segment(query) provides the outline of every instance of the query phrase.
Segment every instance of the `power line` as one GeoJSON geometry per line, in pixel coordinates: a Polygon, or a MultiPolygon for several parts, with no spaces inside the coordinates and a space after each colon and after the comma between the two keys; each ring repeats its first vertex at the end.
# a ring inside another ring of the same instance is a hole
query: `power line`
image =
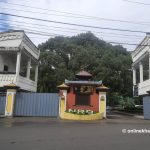
{"type": "MultiPolygon", "coordinates": [[[[114,35],[99,35],[99,33],[97,32],[93,32],[96,34],[97,34],[102,37],[113,37],[117,38],[115,37],[124,38],[128,38],[129,40],[129,37],[125,36],[119,36],[121,35],[117,36],[119,35],[112,36],[114,35]]],[[[20,26],[20,24],[16,24],[12,23],[12,24],[8,26],[16,27],[20,26]]],[[[48,28],[44,28],[36,27],[34,25],[34,29],[43,29],[41,30],[45,29],[43,30],[48,30],[48,28]]],[[[21,27],[25,27],[26,30],[29,26],[29,28],[33,28],[33,26],[21,25],[21,27]],[[26,27],[27,27],[27,28],[26,29],[26,27]]],[[[70,31],[56,30],[53,29],[53,31],[58,31],[65,32],[69,32],[70,34],[70,31]]],[[[7,25],[7,23],[0,23],[0,25],[7,25]]],[[[78,34],[78,32],[71,32],[74,33],[78,34]]],[[[136,39],[139,39],[138,36],[136,39]]],[[[135,37],[133,38],[135,39],[135,37]]],[[[82,32],[83,32],[83,31],[82,30],[82,32]]],[[[103,32],[103,34],[104,34],[104,33],[103,32]]]]}
{"type": "MultiPolygon", "coordinates": [[[[34,13],[47,15],[51,15],[58,16],[69,17],[78,18],[89,19],[91,18],[87,18],[80,16],[67,15],[59,14],[53,14],[41,12],[37,12],[28,10],[29,11],[19,9],[7,8],[2,8],[1,6],[1,9],[7,10],[5,9],[11,10],[20,11],[30,13],[34,13]]],[[[95,19],[93,18],[92,18],[90,19],[95,19]]],[[[101,18],[100,20],[102,20],[101,18]]]]}
{"type": "MultiPolygon", "coordinates": [[[[40,31],[32,30],[25,30],[26,33],[37,35],[48,36],[53,37],[58,36],[62,36],[63,38],[63,35],[61,35],[57,34],[57,35],[52,33],[38,32],[40,31]]],[[[150,46],[150,45],[147,44],[147,45],[146,44],[142,45],[142,44],[128,43],[122,42],[110,41],[106,41],[106,43],[114,44],[125,45],[136,46],[150,46]]],[[[0,27],[0,29],[4,30],[5,29],[6,31],[6,28],[2,27],[0,27]]],[[[15,30],[12,28],[7,28],[7,30],[15,30]]]]}
{"type": "Polygon", "coordinates": [[[150,45],[140,45],[133,43],[131,43],[119,42],[107,41],[108,43],[115,44],[120,44],[118,45],[122,44],[120,45],[126,45],[139,46],[150,46],[150,45]]]}
{"type": "Polygon", "coordinates": [[[149,26],[150,24],[150,22],[137,22],[133,21],[119,20],[112,19],[106,18],[99,18],[101,17],[95,18],[97,17],[93,18],[90,18],[79,16],[66,15],[60,14],[52,14],[40,12],[37,12],[28,10],[28,11],[20,9],[6,8],[7,7],[4,8],[0,7],[0,9],[2,9],[7,10],[5,9],[9,10],[20,11],[28,13],[42,14],[49,15],[58,16],[69,17],[74,18],[78,19],[76,18],[85,19],[90,19],[94,20],[92,19],[99,21],[103,20],[104,21],[119,22],[123,23],[127,23],[141,25],[149,26]]]}
{"type": "MultiPolygon", "coordinates": [[[[21,25],[22,27],[26,27],[40,29],[45,30],[49,30],[50,28],[37,27],[33,26],[35,27],[27,25],[21,25]]],[[[71,33],[76,33],[78,32],[69,31],[61,30],[51,29],[54,31],[68,32],[71,33]]],[[[20,24],[11,23],[9,26],[14,25],[18,27],[20,24]]],[[[4,23],[0,22],[1,25],[7,25],[7,23],[4,23]]]]}
{"type": "MultiPolygon", "coordinates": [[[[19,27],[18,26],[16,30],[18,29],[27,31],[28,32],[37,34],[41,35],[50,36],[66,36],[64,35],[58,34],[46,32],[41,31],[37,30],[30,29],[26,28],[19,27]]],[[[7,30],[5,29],[10,30],[15,30],[13,29],[17,27],[12,26],[8,27],[0,27],[2,29],[4,29],[7,30]]]]}
{"type": "MultiPolygon", "coordinates": [[[[54,15],[58,16],[71,17],[77,18],[90,19],[100,20],[111,21],[119,22],[124,23],[129,23],[136,24],[147,25],[147,23],[150,23],[150,22],[146,22],[132,21],[122,20],[116,19],[104,18],[92,16],[85,15],[74,13],[67,12],[54,10],[47,9],[43,8],[30,6],[26,5],[13,3],[8,2],[4,1],[6,2],[0,0],[1,3],[4,3],[12,5],[20,6],[24,7],[37,9],[40,10],[48,11],[58,13],[64,14],[66,15],[54,14],[50,14],[49,15],[54,15]],[[69,14],[70,16],[67,15],[69,14]]],[[[37,12],[29,11],[30,12],[34,13],[47,14],[48,16],[48,14],[48,13],[37,12]]],[[[25,12],[27,11],[23,10],[21,10],[25,12]]],[[[9,9],[11,8],[6,8],[9,9]]]]}
{"type": "MultiPolygon", "coordinates": [[[[84,32],[88,32],[89,30],[82,30],[73,28],[67,28],[55,26],[50,26],[41,24],[33,23],[29,23],[21,21],[12,20],[10,21],[11,20],[0,19],[1,20],[5,22],[8,21],[6,22],[10,22],[11,25],[13,21],[14,22],[15,22],[23,24],[29,24],[38,26],[42,27],[40,26],[51,28],[49,27],[54,28],[62,29],[74,31],[84,32]]],[[[102,34],[117,35],[128,37],[137,37],[142,38],[144,37],[139,35],[135,35],[131,34],[133,35],[125,34],[121,34],[109,32],[104,32],[100,31],[100,32],[92,30],[89,31],[93,32],[94,33],[102,34]]]]}
{"type": "Polygon", "coordinates": [[[49,22],[53,23],[62,24],[74,26],[84,27],[89,28],[101,29],[106,30],[120,31],[127,32],[133,32],[136,33],[134,32],[139,33],[148,33],[144,31],[129,30],[127,29],[119,29],[115,28],[101,27],[86,25],[71,23],[63,22],[59,21],[49,20],[37,18],[24,16],[18,15],[7,13],[0,13],[2,15],[10,16],[22,18],[33,20],[41,21],[45,22],[49,22]]]}
{"type": "Polygon", "coordinates": [[[136,1],[126,0],[122,0],[130,3],[131,3],[143,5],[147,5],[150,6],[150,3],[144,3],[136,1]]]}

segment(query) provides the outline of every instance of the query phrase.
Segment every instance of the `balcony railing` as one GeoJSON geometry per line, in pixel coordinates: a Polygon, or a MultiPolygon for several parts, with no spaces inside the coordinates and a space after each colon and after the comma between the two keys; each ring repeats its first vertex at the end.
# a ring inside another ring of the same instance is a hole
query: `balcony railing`
{"type": "Polygon", "coordinates": [[[20,76],[16,77],[16,74],[0,74],[0,87],[3,87],[5,85],[9,85],[7,84],[13,83],[20,87],[20,89],[22,89],[28,91],[36,92],[37,87],[37,83],[36,82],[29,79],[25,77],[20,76]]]}
{"type": "Polygon", "coordinates": [[[20,76],[17,78],[17,80],[16,84],[23,89],[29,91],[36,92],[37,87],[37,83],[36,82],[24,77],[20,76]]]}
{"type": "Polygon", "coordinates": [[[150,79],[148,80],[146,80],[141,83],[139,83],[139,89],[138,87],[139,95],[144,95],[149,93],[146,92],[150,91],[150,79]]]}
{"type": "Polygon", "coordinates": [[[0,74],[16,74],[16,72],[12,72],[4,71],[0,71],[0,74]]]}
{"type": "Polygon", "coordinates": [[[0,74],[0,87],[3,87],[4,85],[8,85],[8,84],[16,82],[15,81],[15,79],[16,75],[14,74],[0,74]]]}

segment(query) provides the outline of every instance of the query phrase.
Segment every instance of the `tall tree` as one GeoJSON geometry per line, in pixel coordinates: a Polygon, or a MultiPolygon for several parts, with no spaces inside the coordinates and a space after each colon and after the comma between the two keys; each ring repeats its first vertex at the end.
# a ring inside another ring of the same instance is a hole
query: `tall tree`
{"type": "Polygon", "coordinates": [[[63,37],[58,37],[52,38],[45,42],[39,45],[39,49],[41,50],[41,54],[39,71],[39,75],[38,90],[41,92],[54,92],[57,90],[56,86],[62,83],[66,79],[70,79],[70,80],[74,79],[76,73],[82,69],[88,71],[93,74],[94,80],[102,80],[104,84],[110,87],[112,93],[117,93],[124,96],[132,96],[132,74],[130,70],[132,62],[130,54],[126,49],[119,45],[118,46],[114,46],[98,38],[90,32],[86,32],[88,33],[83,33],[69,38],[63,37]]]}

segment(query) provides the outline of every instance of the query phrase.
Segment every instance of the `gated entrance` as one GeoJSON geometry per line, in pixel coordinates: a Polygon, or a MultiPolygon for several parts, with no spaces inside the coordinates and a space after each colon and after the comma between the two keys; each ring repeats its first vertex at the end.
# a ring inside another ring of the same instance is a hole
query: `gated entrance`
{"type": "Polygon", "coordinates": [[[52,117],[56,117],[58,116],[59,106],[59,97],[57,93],[17,93],[16,98],[15,104],[14,107],[14,116],[43,116],[48,117],[46,116],[52,117]]]}
{"type": "Polygon", "coordinates": [[[6,100],[6,95],[4,94],[0,94],[0,115],[4,115],[5,114],[5,110],[6,100]]]}

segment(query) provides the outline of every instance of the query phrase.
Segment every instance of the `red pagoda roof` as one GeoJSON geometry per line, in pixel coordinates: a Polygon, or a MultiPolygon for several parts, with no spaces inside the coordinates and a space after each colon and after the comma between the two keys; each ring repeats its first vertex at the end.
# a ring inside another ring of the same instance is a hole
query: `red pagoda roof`
{"type": "Polygon", "coordinates": [[[78,76],[86,76],[91,77],[93,76],[89,73],[85,71],[81,71],[75,75],[78,76]]]}

